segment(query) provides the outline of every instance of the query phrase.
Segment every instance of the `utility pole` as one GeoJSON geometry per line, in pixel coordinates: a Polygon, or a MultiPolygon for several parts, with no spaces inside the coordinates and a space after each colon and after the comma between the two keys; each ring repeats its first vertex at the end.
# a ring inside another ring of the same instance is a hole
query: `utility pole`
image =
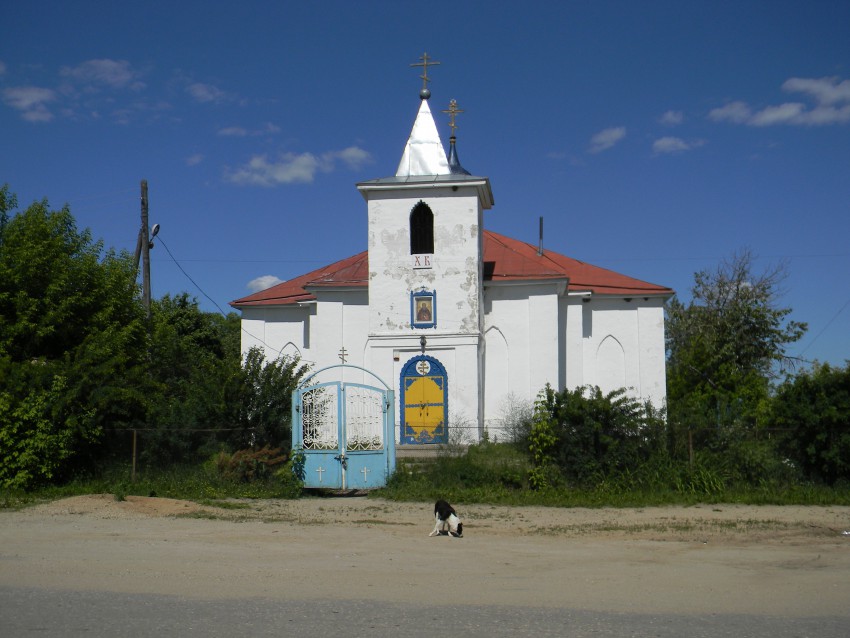
{"type": "Polygon", "coordinates": [[[151,242],[149,238],[148,201],[148,185],[146,180],[141,180],[141,223],[140,238],[143,269],[143,302],[146,312],[147,321],[150,322],[151,316],[151,298],[150,275],[150,250],[151,242]]]}

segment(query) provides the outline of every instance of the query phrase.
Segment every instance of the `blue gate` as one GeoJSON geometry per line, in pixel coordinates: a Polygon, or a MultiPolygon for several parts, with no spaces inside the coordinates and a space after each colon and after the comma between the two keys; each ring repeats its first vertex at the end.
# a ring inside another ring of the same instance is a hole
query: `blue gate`
{"type": "Polygon", "coordinates": [[[384,382],[367,370],[358,366],[339,364],[318,371],[303,380],[293,394],[293,448],[304,453],[303,478],[305,488],[346,489],[368,489],[382,487],[395,468],[394,393],[384,382]],[[384,387],[338,381],[311,383],[319,374],[335,368],[360,370],[376,378],[384,387]]]}

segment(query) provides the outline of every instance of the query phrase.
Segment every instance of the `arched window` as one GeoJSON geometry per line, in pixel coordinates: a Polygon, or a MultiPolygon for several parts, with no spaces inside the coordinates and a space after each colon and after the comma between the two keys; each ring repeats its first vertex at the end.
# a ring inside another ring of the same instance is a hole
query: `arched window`
{"type": "Polygon", "coordinates": [[[413,208],[410,217],[410,250],[411,254],[434,254],[434,248],[433,214],[428,205],[421,201],[413,208]]]}

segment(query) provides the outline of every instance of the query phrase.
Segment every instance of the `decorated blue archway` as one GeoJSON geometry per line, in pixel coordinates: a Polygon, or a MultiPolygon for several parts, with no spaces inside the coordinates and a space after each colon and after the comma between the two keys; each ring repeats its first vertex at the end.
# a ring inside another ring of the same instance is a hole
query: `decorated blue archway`
{"type": "Polygon", "coordinates": [[[303,380],[293,394],[293,447],[303,455],[302,478],[306,488],[341,489],[370,489],[383,487],[395,468],[394,405],[394,393],[385,382],[370,371],[358,366],[339,364],[317,371],[303,380]],[[374,377],[380,385],[375,386],[338,380],[321,383],[314,382],[320,373],[336,372],[341,379],[344,370],[358,370],[374,377]]]}

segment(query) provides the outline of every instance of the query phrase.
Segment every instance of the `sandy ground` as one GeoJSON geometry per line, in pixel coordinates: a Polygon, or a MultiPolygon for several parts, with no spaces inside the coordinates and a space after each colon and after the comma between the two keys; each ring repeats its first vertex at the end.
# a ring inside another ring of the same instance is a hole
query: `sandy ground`
{"type": "Polygon", "coordinates": [[[362,497],[312,498],[290,501],[231,501],[221,508],[162,498],[129,497],[119,503],[110,494],[70,498],[17,511],[0,511],[0,587],[166,594],[199,599],[267,598],[285,600],[365,600],[463,605],[523,605],[607,611],[691,614],[720,613],[800,617],[825,616],[850,617],[850,507],[814,507],[714,505],[633,509],[512,508],[481,505],[457,507],[464,522],[464,538],[428,537],[433,525],[431,504],[390,502],[362,497]]]}

